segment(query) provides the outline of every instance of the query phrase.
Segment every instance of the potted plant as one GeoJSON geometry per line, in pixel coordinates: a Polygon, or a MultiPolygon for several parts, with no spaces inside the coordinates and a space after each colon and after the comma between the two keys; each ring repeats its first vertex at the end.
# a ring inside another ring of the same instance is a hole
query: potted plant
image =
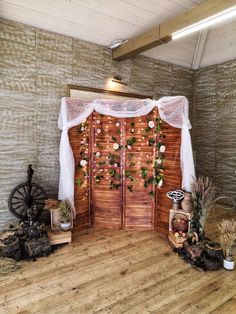
{"type": "Polygon", "coordinates": [[[67,230],[71,228],[72,222],[71,224],[72,215],[71,206],[69,200],[62,200],[59,206],[60,212],[60,226],[62,230],[67,230]]]}
{"type": "Polygon", "coordinates": [[[223,265],[225,269],[232,270],[234,269],[234,259],[232,251],[232,247],[236,238],[236,222],[233,218],[232,220],[223,220],[219,225],[218,223],[218,227],[221,233],[222,241],[224,252],[224,256],[223,265]]]}

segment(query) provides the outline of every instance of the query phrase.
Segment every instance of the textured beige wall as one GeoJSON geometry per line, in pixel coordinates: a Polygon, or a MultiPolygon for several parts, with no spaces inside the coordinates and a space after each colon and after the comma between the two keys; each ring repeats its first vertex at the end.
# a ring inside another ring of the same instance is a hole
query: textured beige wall
{"type": "Polygon", "coordinates": [[[193,122],[194,126],[193,135],[194,133],[194,147],[196,155],[196,170],[199,175],[208,175],[214,178],[217,186],[218,194],[233,197],[236,201],[236,110],[236,60],[217,65],[204,68],[195,72],[195,91],[194,116],[193,122]]]}
{"type": "Polygon", "coordinates": [[[10,190],[25,179],[27,164],[32,163],[35,173],[35,180],[46,188],[51,196],[57,196],[59,171],[58,152],[60,133],[57,127],[57,122],[61,97],[66,95],[67,91],[66,84],[71,83],[103,88],[105,80],[114,74],[120,74],[128,84],[127,91],[149,94],[159,97],[163,95],[186,95],[192,102],[193,90],[193,78],[192,71],[187,69],[141,56],[134,59],[122,62],[112,61],[109,50],[104,47],[17,23],[1,19],[0,26],[0,121],[0,227],[14,217],[8,212],[7,201],[10,190]]]}

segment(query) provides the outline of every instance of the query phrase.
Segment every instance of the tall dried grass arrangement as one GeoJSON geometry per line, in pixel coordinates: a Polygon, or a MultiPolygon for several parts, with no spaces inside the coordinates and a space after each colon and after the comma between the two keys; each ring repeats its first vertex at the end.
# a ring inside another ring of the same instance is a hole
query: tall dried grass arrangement
{"type": "Polygon", "coordinates": [[[194,200],[195,210],[195,216],[194,214],[195,223],[197,231],[201,234],[204,234],[204,230],[207,218],[210,213],[215,206],[215,204],[226,197],[216,197],[216,189],[212,179],[208,177],[201,176],[194,180],[194,181],[191,186],[192,194],[194,200]]]}
{"type": "Polygon", "coordinates": [[[222,238],[222,242],[225,253],[225,255],[229,255],[231,251],[231,249],[236,239],[236,220],[233,219],[231,220],[224,219],[221,223],[218,224],[219,232],[220,230],[222,238]]]}

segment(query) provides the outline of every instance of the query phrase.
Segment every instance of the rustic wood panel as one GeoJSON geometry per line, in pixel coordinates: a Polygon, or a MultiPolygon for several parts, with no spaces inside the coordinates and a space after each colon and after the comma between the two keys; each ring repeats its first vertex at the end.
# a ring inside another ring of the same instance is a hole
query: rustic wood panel
{"type": "Polygon", "coordinates": [[[167,234],[168,228],[169,211],[172,202],[166,197],[166,192],[181,187],[180,156],[181,131],[162,122],[161,131],[166,137],[161,139],[166,148],[164,159],[164,184],[161,188],[157,188],[152,184],[145,188],[141,170],[144,166],[147,171],[147,180],[154,175],[153,162],[156,151],[156,145],[158,133],[155,133],[155,128],[146,131],[149,121],[155,121],[159,111],[156,109],[147,116],[125,119],[119,119],[94,113],[86,123],[90,125],[90,131],[78,132],[80,126],[70,129],[69,134],[76,165],[75,182],[80,179],[84,182],[83,173],[79,164],[84,155],[84,147],[80,142],[85,139],[89,145],[90,153],[86,147],[89,164],[85,171],[90,175],[90,180],[85,182],[80,188],[75,183],[75,203],[77,215],[75,227],[83,227],[91,222],[92,226],[118,229],[122,228],[127,229],[150,230],[156,229],[167,234]],[[121,149],[116,151],[112,148],[114,143],[122,145],[121,149]],[[126,146],[131,138],[135,138],[136,142],[130,147],[126,146]],[[149,145],[149,139],[155,139],[155,145],[149,145]],[[110,163],[109,154],[114,155],[114,161],[110,163]],[[154,191],[154,198],[148,193],[154,191]],[[111,183],[118,184],[116,189],[111,183]]]}
{"type": "Polygon", "coordinates": [[[168,233],[169,211],[172,207],[172,203],[168,197],[167,199],[166,192],[173,190],[181,188],[181,180],[180,155],[181,133],[181,129],[174,128],[164,122],[163,121],[162,126],[163,133],[167,136],[163,140],[164,145],[166,146],[164,166],[165,169],[164,174],[164,183],[162,187],[157,191],[156,196],[157,225],[156,226],[157,230],[161,232],[166,234],[168,233]]]}
{"type": "Polygon", "coordinates": [[[85,124],[86,124],[86,129],[82,134],[77,125],[69,130],[69,136],[70,142],[74,156],[75,164],[75,173],[74,196],[74,201],[76,212],[76,218],[74,221],[74,228],[84,228],[89,227],[90,223],[90,208],[89,191],[90,187],[89,182],[89,178],[85,177],[90,174],[89,165],[88,163],[85,167],[81,167],[80,160],[86,159],[88,160],[90,156],[89,142],[90,134],[90,124],[88,119],[85,124]]]}
{"type": "Polygon", "coordinates": [[[126,141],[135,136],[136,142],[131,149],[125,149],[125,169],[123,169],[136,178],[134,182],[125,175],[124,182],[124,228],[128,229],[149,230],[154,230],[154,219],[155,209],[154,198],[148,194],[151,191],[155,191],[153,184],[145,189],[144,184],[144,180],[141,174],[141,168],[145,167],[148,172],[147,178],[153,177],[153,162],[155,151],[154,146],[150,146],[148,141],[151,137],[156,139],[156,135],[153,128],[148,133],[144,130],[148,127],[148,119],[155,121],[154,120],[156,116],[156,111],[146,116],[133,118],[134,119],[126,119],[125,122],[126,123],[125,128],[126,141]],[[135,131],[133,134],[131,123],[135,123],[134,129],[135,131]],[[127,188],[132,187],[132,192],[127,188]],[[134,167],[131,163],[135,163],[134,167]]]}
{"type": "Polygon", "coordinates": [[[112,144],[121,142],[120,126],[114,125],[118,122],[121,124],[120,120],[113,117],[101,115],[97,113],[93,113],[93,144],[92,152],[93,159],[91,160],[93,169],[92,200],[93,225],[96,227],[122,228],[122,191],[121,187],[122,185],[121,168],[121,151],[115,151],[112,144]],[[109,154],[114,155],[114,164],[110,164],[109,154]],[[95,155],[98,151],[101,155],[98,157],[95,155]],[[102,176],[100,182],[97,181],[99,176],[102,176]],[[115,172],[114,176],[110,174],[112,170],[115,172]],[[112,183],[119,185],[117,189],[112,183]],[[97,132],[101,129],[101,133],[97,132]],[[99,163],[107,163],[103,164],[99,165],[99,163]]]}

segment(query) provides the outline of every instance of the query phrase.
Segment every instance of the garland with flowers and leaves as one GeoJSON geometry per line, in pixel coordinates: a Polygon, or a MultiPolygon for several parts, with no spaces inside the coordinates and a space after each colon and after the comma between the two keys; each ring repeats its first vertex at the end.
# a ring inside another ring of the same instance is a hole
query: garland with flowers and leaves
{"type": "MultiPolygon", "coordinates": [[[[87,149],[88,141],[87,137],[84,136],[81,140],[80,143],[80,154],[79,152],[80,158],[79,162],[76,166],[76,171],[77,169],[80,173],[80,177],[75,180],[76,185],[80,188],[81,188],[86,181],[88,177],[87,167],[88,161],[88,154],[87,149]]],[[[85,132],[88,131],[88,125],[85,120],[84,122],[81,123],[77,128],[78,133],[81,135],[85,132]]]]}
{"type": "MultiPolygon", "coordinates": [[[[164,134],[162,133],[161,126],[162,120],[158,117],[153,120],[149,117],[147,117],[147,125],[143,139],[148,137],[147,141],[149,146],[155,146],[156,153],[154,159],[145,161],[147,165],[153,163],[152,173],[150,175],[148,168],[143,166],[140,169],[141,176],[144,181],[144,187],[147,188],[154,185],[159,188],[162,186],[164,178],[164,168],[163,164],[165,157],[164,153],[166,148],[163,142],[164,134]],[[154,131],[154,136],[149,138],[150,131],[154,131]]],[[[138,142],[134,135],[135,131],[135,123],[133,120],[130,124],[130,130],[131,136],[126,140],[126,144],[123,146],[120,144],[115,136],[111,136],[111,140],[114,142],[112,146],[115,153],[108,152],[107,161],[99,160],[101,156],[100,152],[102,148],[98,143],[95,145],[97,149],[94,153],[95,163],[99,166],[109,165],[109,167],[114,167],[118,169],[109,169],[110,183],[110,188],[115,190],[121,188],[121,175],[117,171],[120,166],[119,157],[116,153],[125,147],[127,150],[131,150],[133,146],[138,142]]],[[[133,192],[133,184],[136,180],[136,171],[130,170],[125,170],[125,178],[131,182],[127,185],[128,192],[133,192]]],[[[87,159],[83,152],[84,145],[87,145],[81,141],[81,159],[78,168],[81,169],[86,168],[88,160],[87,159]]],[[[101,126],[101,121],[97,119],[95,122],[95,134],[98,135],[106,131],[101,126]]],[[[94,176],[96,184],[100,184],[101,180],[105,179],[105,176],[100,173],[104,170],[100,168],[97,175],[94,176]]],[[[131,158],[135,155],[131,152],[128,153],[128,164],[129,168],[135,167],[135,163],[131,158]]],[[[82,123],[78,128],[79,134],[82,134],[88,127],[87,123],[82,123]]],[[[83,184],[83,180],[80,178],[76,180],[76,183],[80,188],[83,184]]],[[[117,134],[120,134],[120,122],[115,122],[115,126],[118,128],[117,134]]],[[[154,191],[150,190],[148,195],[154,196],[154,191]]],[[[85,172],[83,177],[87,178],[87,172],[85,172]]]]}

